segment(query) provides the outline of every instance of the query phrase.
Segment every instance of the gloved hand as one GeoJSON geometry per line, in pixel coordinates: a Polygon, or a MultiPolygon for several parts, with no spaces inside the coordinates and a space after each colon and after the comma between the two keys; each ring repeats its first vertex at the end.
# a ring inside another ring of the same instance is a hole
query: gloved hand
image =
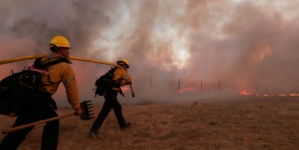
{"type": "Polygon", "coordinates": [[[124,81],[120,81],[120,86],[124,86],[125,84],[125,82],[124,81]]]}
{"type": "Polygon", "coordinates": [[[75,110],[75,114],[76,116],[80,116],[83,112],[81,108],[80,107],[76,109],[75,110]]]}
{"type": "Polygon", "coordinates": [[[125,85],[129,85],[133,83],[129,81],[127,81],[126,80],[125,85]]]}

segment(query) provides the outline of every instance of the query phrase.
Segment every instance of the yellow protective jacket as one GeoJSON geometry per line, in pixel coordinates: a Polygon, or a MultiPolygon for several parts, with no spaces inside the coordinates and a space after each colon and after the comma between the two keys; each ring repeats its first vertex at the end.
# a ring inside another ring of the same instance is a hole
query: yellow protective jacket
{"type": "MultiPolygon", "coordinates": [[[[131,83],[132,81],[131,77],[130,76],[129,74],[128,76],[127,70],[126,70],[122,68],[117,68],[114,73],[113,78],[114,81],[118,83],[121,82],[120,85],[123,86],[127,83],[131,83]]],[[[113,88],[111,89],[119,91],[121,89],[117,88],[113,88]]]]}
{"type": "MultiPolygon", "coordinates": [[[[80,108],[79,96],[78,91],[77,84],[74,73],[72,68],[69,64],[65,62],[62,62],[48,67],[47,70],[49,73],[49,75],[42,74],[42,81],[45,85],[44,87],[48,93],[49,92],[52,95],[54,95],[58,88],[60,83],[63,82],[64,88],[65,86],[68,101],[72,106],[75,110],[76,109],[80,108]]],[[[42,63],[46,63],[54,60],[60,57],[64,57],[55,53],[52,53],[48,54],[43,58],[41,60],[42,63]]]]}

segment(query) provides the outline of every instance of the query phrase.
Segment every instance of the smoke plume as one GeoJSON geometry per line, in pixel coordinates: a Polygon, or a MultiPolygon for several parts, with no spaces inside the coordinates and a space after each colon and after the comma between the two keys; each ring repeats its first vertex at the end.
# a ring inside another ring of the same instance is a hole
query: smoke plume
{"type": "MultiPolygon", "coordinates": [[[[70,50],[71,56],[75,56],[112,62],[125,58],[130,62],[129,74],[133,77],[133,86],[136,98],[131,98],[130,89],[125,93],[127,97],[119,99],[130,103],[147,100],[152,101],[169,101],[204,98],[222,95],[238,94],[239,90],[246,90],[253,93],[299,93],[297,64],[299,63],[299,44],[298,40],[299,18],[298,12],[299,2],[291,0],[283,2],[278,0],[253,2],[248,0],[204,0],[200,1],[194,0],[141,0],[130,1],[112,0],[108,1],[100,0],[90,0],[86,1],[72,0],[57,1],[35,0],[18,1],[0,0],[0,36],[1,60],[16,57],[50,52],[47,46],[50,40],[56,35],[63,35],[69,39],[72,49],[70,50]]],[[[103,98],[95,98],[93,91],[95,79],[110,69],[108,66],[76,61],[73,61],[73,67],[77,78],[80,94],[80,100],[95,99],[99,104],[103,98]]],[[[32,60],[10,64],[2,65],[0,74],[2,78],[10,74],[11,70],[18,71],[31,64],[32,60]]],[[[61,106],[66,105],[64,90],[62,84],[55,96],[61,106]]]]}

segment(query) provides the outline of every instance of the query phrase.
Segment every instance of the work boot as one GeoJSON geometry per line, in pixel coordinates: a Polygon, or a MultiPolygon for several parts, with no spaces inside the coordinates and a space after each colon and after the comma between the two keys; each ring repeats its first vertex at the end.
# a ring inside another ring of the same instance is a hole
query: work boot
{"type": "Polygon", "coordinates": [[[122,130],[129,127],[131,124],[132,123],[128,122],[124,124],[121,128],[122,130]]]}

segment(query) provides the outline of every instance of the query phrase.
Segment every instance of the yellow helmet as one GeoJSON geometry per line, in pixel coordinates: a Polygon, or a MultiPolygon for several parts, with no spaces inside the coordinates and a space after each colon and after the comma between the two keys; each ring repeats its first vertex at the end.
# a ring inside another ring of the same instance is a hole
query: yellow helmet
{"type": "Polygon", "coordinates": [[[117,61],[118,66],[119,65],[121,65],[125,64],[128,69],[129,67],[129,63],[127,59],[123,59],[119,61],[117,61]]]}
{"type": "Polygon", "coordinates": [[[50,45],[55,45],[57,47],[63,47],[70,48],[70,45],[68,40],[63,36],[56,36],[50,41],[50,45]]]}

